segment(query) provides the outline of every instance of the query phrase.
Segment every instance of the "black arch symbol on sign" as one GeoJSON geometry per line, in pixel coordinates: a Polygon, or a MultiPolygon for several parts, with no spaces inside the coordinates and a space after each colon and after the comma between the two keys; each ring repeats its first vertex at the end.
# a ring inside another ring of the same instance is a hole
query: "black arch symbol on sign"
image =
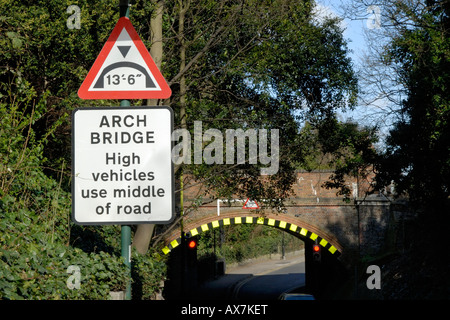
{"type": "Polygon", "coordinates": [[[104,76],[109,72],[117,68],[123,67],[127,67],[135,69],[139,71],[143,74],[144,74],[146,82],[146,88],[156,88],[156,86],[146,69],[140,65],[132,62],[118,62],[110,65],[105,68],[104,69],[101,74],[94,86],[94,88],[104,88],[104,76]]]}

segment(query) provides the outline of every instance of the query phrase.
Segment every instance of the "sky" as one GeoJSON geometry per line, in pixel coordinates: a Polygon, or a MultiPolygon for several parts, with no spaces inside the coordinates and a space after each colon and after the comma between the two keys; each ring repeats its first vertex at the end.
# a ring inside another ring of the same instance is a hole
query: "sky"
{"type": "MultiPolygon", "coordinates": [[[[359,59],[362,53],[367,46],[363,35],[365,31],[369,30],[368,23],[375,19],[368,20],[370,19],[351,20],[347,18],[343,18],[342,25],[344,29],[344,38],[349,40],[348,46],[352,51],[351,56],[355,63],[359,63],[359,59]]],[[[320,11],[318,15],[327,15],[336,16],[342,18],[343,12],[342,6],[344,6],[352,2],[354,0],[316,0],[317,6],[317,10],[320,11]]],[[[372,17],[374,16],[368,13],[367,14],[368,17],[372,17]]]]}

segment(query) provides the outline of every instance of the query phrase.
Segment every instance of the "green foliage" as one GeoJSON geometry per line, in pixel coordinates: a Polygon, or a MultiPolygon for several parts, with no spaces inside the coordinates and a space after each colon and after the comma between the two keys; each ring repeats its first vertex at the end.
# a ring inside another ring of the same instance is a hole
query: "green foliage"
{"type": "MultiPolygon", "coordinates": [[[[0,3],[0,152],[0,293],[2,299],[104,299],[109,290],[123,289],[127,279],[118,252],[119,229],[115,226],[89,227],[73,225],[70,219],[71,153],[71,111],[75,108],[93,104],[77,98],[77,91],[118,19],[118,2],[114,1],[26,0],[17,1],[5,0],[0,3]],[[81,29],[69,29],[66,24],[70,14],[65,10],[74,3],[81,8],[81,29]],[[69,265],[79,265],[82,278],[80,289],[69,290],[67,283],[69,265]]],[[[183,29],[180,24],[182,1],[164,1],[163,33],[164,53],[162,72],[171,85],[173,95],[168,102],[176,113],[175,126],[179,128],[181,110],[186,111],[188,128],[192,131],[194,121],[203,121],[203,132],[209,128],[224,129],[253,128],[280,129],[280,161],[278,174],[259,180],[261,164],[223,165],[187,165],[184,170],[204,182],[209,189],[224,197],[239,193],[253,198],[282,199],[288,195],[297,161],[305,153],[297,139],[300,119],[322,119],[338,109],[353,105],[356,92],[356,83],[338,21],[328,19],[319,25],[311,20],[312,1],[245,1],[203,0],[191,2],[184,16],[183,29]],[[186,70],[181,70],[181,49],[185,49],[186,70]],[[182,92],[180,77],[185,79],[187,92],[182,92]]],[[[148,299],[157,290],[165,271],[163,261],[152,253],[135,257],[133,278],[142,298],[148,299]]],[[[152,45],[150,25],[155,3],[148,1],[135,1],[130,13],[133,24],[148,48],[152,45]]],[[[263,250],[273,251],[261,236],[255,245],[263,250]]],[[[96,101],[96,105],[115,105],[118,101],[96,101]]],[[[248,257],[243,247],[231,255],[248,257]]],[[[134,101],[138,106],[146,101],[134,101]]]]}
{"type": "Polygon", "coordinates": [[[351,193],[351,189],[348,184],[347,177],[358,177],[361,181],[366,180],[371,184],[373,179],[375,168],[379,161],[379,155],[373,144],[379,141],[376,132],[376,126],[372,127],[362,127],[356,123],[350,121],[344,122],[339,122],[334,115],[317,122],[313,125],[306,123],[299,136],[298,141],[304,146],[303,150],[304,154],[299,159],[297,163],[300,168],[310,171],[315,170],[334,170],[328,180],[323,184],[325,188],[333,189],[337,189],[337,193],[344,196],[348,202],[351,193]]]}
{"type": "MultiPolygon", "coordinates": [[[[70,196],[61,190],[52,192],[46,188],[57,187],[53,181],[42,175],[29,184],[39,181],[40,189],[28,190],[24,198],[16,198],[10,195],[3,195],[0,199],[0,298],[5,299],[107,299],[110,290],[124,289],[127,277],[123,262],[117,255],[105,252],[87,253],[78,248],[68,245],[70,230],[69,216],[70,212],[70,196]],[[67,282],[69,275],[66,269],[72,265],[80,267],[81,278],[80,289],[68,289],[67,282]]],[[[16,178],[18,185],[21,177],[16,178]]]]}
{"type": "MultiPolygon", "coordinates": [[[[0,45],[2,49],[0,53],[0,100],[9,108],[17,107],[24,117],[29,117],[34,109],[36,113],[32,125],[37,139],[47,143],[42,151],[45,159],[46,173],[56,178],[61,167],[70,168],[70,113],[73,108],[87,104],[76,96],[80,85],[114,26],[118,13],[116,1],[102,1],[93,3],[89,1],[80,1],[76,3],[81,9],[81,29],[69,29],[66,24],[70,15],[67,11],[68,6],[75,3],[67,0],[35,1],[6,1],[0,2],[0,45]]],[[[62,187],[66,190],[70,191],[70,178],[67,174],[63,179],[62,187]]],[[[106,104],[102,100],[98,104],[106,104]]]]}
{"type": "Polygon", "coordinates": [[[110,290],[119,290],[125,287],[127,274],[122,260],[117,255],[104,252],[88,253],[69,245],[71,228],[70,217],[71,196],[61,188],[57,181],[47,177],[42,171],[43,152],[43,143],[35,140],[35,135],[30,126],[40,112],[39,106],[29,115],[25,115],[14,105],[7,108],[5,104],[0,104],[1,133],[0,146],[1,171],[0,198],[0,299],[108,299],[110,290]],[[72,265],[80,267],[80,289],[69,289],[67,282],[71,274],[67,274],[67,268],[72,265]]]}
{"type": "Polygon", "coordinates": [[[240,225],[234,225],[224,228],[221,235],[221,231],[216,229],[211,232],[207,232],[200,235],[201,239],[199,242],[198,253],[200,261],[204,257],[208,257],[213,254],[220,258],[224,258],[227,263],[241,262],[246,260],[255,258],[264,255],[281,253],[283,244],[285,248],[285,252],[291,252],[303,248],[303,241],[283,231],[265,226],[260,226],[252,224],[244,224],[240,225]]]}
{"type": "Polygon", "coordinates": [[[104,252],[88,254],[77,248],[72,248],[59,244],[50,244],[39,246],[32,243],[26,245],[21,245],[17,250],[0,248],[0,299],[9,299],[57,300],[64,299],[109,299],[109,291],[124,290],[127,279],[127,275],[123,266],[123,261],[116,256],[112,256],[104,252]],[[80,268],[80,288],[70,288],[68,282],[72,282],[69,266],[76,266],[80,268]]]}
{"type": "MultiPolygon", "coordinates": [[[[126,268],[120,256],[120,230],[115,226],[78,226],[71,223],[70,164],[70,113],[73,108],[88,104],[77,97],[76,92],[111,31],[118,17],[117,1],[80,1],[76,3],[81,9],[81,29],[69,29],[65,24],[70,14],[65,11],[74,2],[66,0],[38,1],[7,1],[0,2],[0,130],[0,299],[108,299],[110,291],[124,290],[128,282],[126,268]],[[79,267],[81,287],[70,289],[67,282],[74,275],[67,270],[71,266],[79,267]]],[[[145,256],[136,261],[135,268],[145,267],[152,271],[152,275],[144,273],[144,296],[150,296],[164,274],[164,266],[155,256],[145,256]]]]}
{"type": "MultiPolygon", "coordinates": [[[[217,197],[250,196],[255,199],[272,199],[270,204],[273,208],[282,207],[282,199],[288,198],[297,163],[303,159],[307,153],[305,146],[298,138],[301,126],[305,119],[321,120],[330,116],[338,109],[351,107],[354,103],[357,91],[355,76],[347,52],[347,47],[337,20],[327,18],[321,23],[313,22],[311,10],[315,7],[313,1],[201,1],[191,5],[185,19],[185,33],[173,34],[178,27],[176,17],[171,28],[165,32],[169,40],[164,44],[165,58],[171,62],[178,60],[181,37],[187,44],[186,62],[198,57],[198,53],[213,40],[210,49],[201,54],[195,65],[185,72],[187,91],[186,96],[186,124],[193,137],[194,121],[202,121],[203,131],[213,128],[225,133],[226,129],[280,129],[279,173],[261,179],[260,172],[261,163],[251,164],[195,164],[183,166],[183,170],[205,183],[207,190],[214,190],[217,197]]],[[[180,108],[178,87],[174,85],[171,103],[176,112],[180,108]]],[[[178,70],[175,63],[173,69],[168,69],[176,78],[178,70]]],[[[172,1],[166,4],[171,9],[172,1]]],[[[174,4],[175,11],[179,8],[174,4]]]]}
{"type": "Polygon", "coordinates": [[[157,252],[159,249],[152,248],[144,255],[138,254],[133,247],[132,262],[132,279],[133,277],[132,296],[133,299],[148,300],[155,299],[155,294],[159,292],[161,288],[161,281],[165,280],[166,266],[165,256],[164,258],[157,252]]]}
{"type": "MultiPolygon", "coordinates": [[[[71,197],[69,193],[61,189],[58,182],[46,176],[42,171],[42,144],[36,142],[34,133],[28,126],[32,119],[20,115],[15,107],[10,111],[1,104],[0,115],[2,122],[2,146],[0,150],[2,171],[1,177],[0,204],[0,299],[108,299],[110,291],[124,290],[128,279],[126,268],[118,252],[120,232],[118,228],[113,226],[97,227],[88,227],[74,226],[70,220],[71,197]],[[72,274],[67,272],[70,265],[80,267],[80,289],[70,289],[67,283],[72,274]]],[[[149,297],[157,289],[165,271],[163,262],[155,256],[149,257],[136,257],[135,271],[143,284],[143,297],[149,297]]]]}
{"type": "Polygon", "coordinates": [[[339,189],[338,194],[343,194],[348,201],[350,196],[351,190],[346,181],[348,176],[353,177],[357,177],[360,181],[367,180],[368,184],[372,183],[376,165],[378,161],[379,157],[374,145],[378,141],[378,137],[376,133],[376,127],[360,127],[358,124],[350,122],[340,123],[336,119],[332,118],[318,126],[318,134],[319,146],[323,153],[332,155],[329,164],[333,164],[334,171],[329,180],[324,183],[324,187],[339,189]]]}
{"type": "Polygon", "coordinates": [[[396,184],[396,189],[399,194],[407,194],[415,203],[424,205],[428,212],[431,206],[441,207],[450,195],[450,102],[449,88],[450,78],[450,21],[449,16],[450,10],[447,3],[440,1],[429,1],[428,6],[416,11],[406,6],[398,6],[397,10],[409,19],[415,21],[414,27],[407,28],[400,24],[397,36],[393,38],[386,54],[388,62],[397,67],[397,76],[404,86],[406,95],[398,115],[398,119],[387,140],[387,147],[381,166],[381,172],[378,178],[381,185],[394,180],[396,184]]]}

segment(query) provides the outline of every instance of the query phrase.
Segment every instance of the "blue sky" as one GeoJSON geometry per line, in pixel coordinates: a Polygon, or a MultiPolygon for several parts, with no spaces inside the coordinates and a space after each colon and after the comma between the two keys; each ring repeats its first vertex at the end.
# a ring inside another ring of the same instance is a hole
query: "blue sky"
{"type": "MultiPolygon", "coordinates": [[[[355,63],[359,63],[359,58],[366,47],[366,43],[364,37],[364,31],[368,31],[367,23],[367,19],[353,20],[346,18],[345,17],[342,23],[345,29],[344,34],[344,38],[349,40],[349,48],[353,51],[351,55],[355,62],[355,63]]],[[[318,6],[317,10],[321,10],[321,14],[328,15],[334,15],[342,18],[343,12],[342,6],[344,6],[351,3],[354,0],[315,0],[318,6]]],[[[368,13],[367,16],[371,16],[368,13]]]]}

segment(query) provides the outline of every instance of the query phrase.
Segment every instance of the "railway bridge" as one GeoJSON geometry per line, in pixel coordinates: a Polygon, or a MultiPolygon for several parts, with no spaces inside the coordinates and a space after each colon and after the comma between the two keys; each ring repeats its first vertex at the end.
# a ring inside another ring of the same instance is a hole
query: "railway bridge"
{"type": "MultiPolygon", "coordinates": [[[[304,240],[306,251],[314,244],[319,244],[327,256],[334,257],[344,265],[351,266],[355,260],[362,256],[379,254],[389,246],[386,235],[389,229],[394,227],[396,221],[401,214],[396,203],[383,192],[366,197],[362,197],[368,187],[368,182],[350,178],[347,182],[353,193],[353,199],[349,202],[345,202],[342,196],[337,196],[336,190],[323,188],[322,184],[326,181],[332,172],[328,171],[318,171],[312,172],[298,171],[296,181],[292,187],[292,196],[286,201],[285,210],[281,213],[277,213],[273,210],[264,206],[264,202],[256,204],[258,208],[249,204],[248,199],[217,199],[213,198],[205,202],[194,211],[183,217],[183,231],[188,238],[221,226],[250,223],[281,229],[304,240]]],[[[168,254],[181,244],[181,230],[180,226],[174,226],[164,239],[165,245],[163,249],[164,254],[168,254]]],[[[186,188],[184,205],[188,207],[199,189],[186,188]]]]}

